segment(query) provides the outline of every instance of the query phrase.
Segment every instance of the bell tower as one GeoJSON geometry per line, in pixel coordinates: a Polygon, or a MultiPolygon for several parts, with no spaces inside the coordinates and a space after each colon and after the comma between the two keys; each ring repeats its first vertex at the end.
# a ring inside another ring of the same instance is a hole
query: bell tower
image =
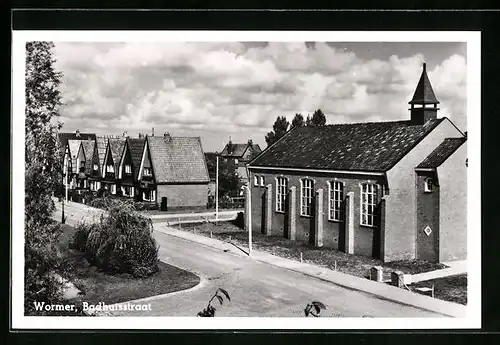
{"type": "Polygon", "coordinates": [[[439,109],[437,106],[440,102],[436,98],[426,71],[426,63],[423,63],[423,68],[421,76],[412,99],[409,103],[410,104],[411,120],[411,125],[422,125],[429,120],[437,118],[437,113],[439,109]]]}

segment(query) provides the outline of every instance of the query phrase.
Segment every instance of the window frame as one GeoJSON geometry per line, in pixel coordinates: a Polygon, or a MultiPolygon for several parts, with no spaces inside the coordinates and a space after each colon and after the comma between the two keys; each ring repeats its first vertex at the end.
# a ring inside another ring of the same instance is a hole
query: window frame
{"type": "Polygon", "coordinates": [[[151,197],[147,198],[145,196],[145,190],[143,190],[142,195],[142,199],[145,201],[152,202],[156,201],[156,195],[155,190],[148,189],[147,191],[149,192],[150,196],[151,197]]]}
{"type": "Polygon", "coordinates": [[[287,212],[285,207],[288,191],[288,177],[279,176],[277,177],[276,178],[276,195],[275,208],[275,212],[279,213],[283,213],[287,212]],[[280,180],[285,182],[283,183],[285,184],[280,184],[280,180]]]}
{"type": "Polygon", "coordinates": [[[314,196],[315,198],[314,191],[314,180],[309,178],[302,178],[300,181],[300,215],[304,217],[313,217],[312,203],[314,196]],[[307,193],[309,195],[304,195],[307,193]],[[307,204],[307,199],[309,201],[307,204]],[[306,204],[303,203],[306,201],[306,204]],[[308,186],[305,185],[308,184],[308,186]]]}
{"type": "Polygon", "coordinates": [[[424,180],[424,192],[427,193],[431,193],[433,192],[434,182],[432,177],[426,177],[424,180]]]}
{"type": "Polygon", "coordinates": [[[254,186],[257,187],[259,186],[259,177],[258,175],[254,175],[254,186]]]}
{"type": "Polygon", "coordinates": [[[93,171],[98,171],[98,164],[93,164],[93,171]]]}
{"type": "Polygon", "coordinates": [[[151,177],[152,175],[152,169],[149,167],[143,167],[143,176],[147,177],[151,177]],[[145,172],[148,171],[148,173],[145,172]]]}
{"type": "Polygon", "coordinates": [[[333,181],[328,181],[328,221],[342,222],[344,217],[344,190],[345,186],[344,182],[336,180],[331,180],[333,181]],[[337,195],[338,199],[334,197],[337,195]],[[338,186],[340,188],[334,188],[338,186]],[[333,210],[333,216],[331,215],[333,210]],[[333,199],[332,196],[332,191],[333,193],[333,199]],[[334,216],[337,215],[337,217],[334,216]]]}
{"type": "Polygon", "coordinates": [[[265,187],[265,180],[264,176],[260,176],[260,187],[265,187]]]}
{"type": "Polygon", "coordinates": [[[125,164],[124,167],[125,174],[130,175],[132,173],[131,166],[130,164],[125,164]]]}
{"type": "Polygon", "coordinates": [[[112,173],[116,172],[114,170],[114,165],[112,164],[107,164],[106,167],[106,172],[108,173],[112,173]]]}
{"type": "Polygon", "coordinates": [[[369,227],[375,228],[377,226],[376,211],[381,195],[382,190],[381,185],[374,182],[366,182],[360,184],[360,226],[369,227]],[[366,194],[366,213],[364,210],[364,200],[363,195],[366,194]],[[371,196],[371,202],[370,204],[368,196],[371,196]],[[364,189],[365,185],[367,187],[365,192],[364,189]],[[369,221],[371,218],[371,222],[369,221]]]}
{"type": "Polygon", "coordinates": [[[111,184],[110,185],[110,192],[112,195],[116,195],[116,185],[117,184],[113,183],[111,184]]]}

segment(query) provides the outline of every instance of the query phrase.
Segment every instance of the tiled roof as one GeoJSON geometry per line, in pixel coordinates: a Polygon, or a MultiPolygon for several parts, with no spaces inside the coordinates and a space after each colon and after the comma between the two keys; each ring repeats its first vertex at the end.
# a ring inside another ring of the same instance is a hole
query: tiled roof
{"type": "Polygon", "coordinates": [[[113,138],[110,138],[109,141],[110,148],[112,156],[113,162],[116,164],[114,165],[119,164],[120,161],[123,153],[123,151],[125,144],[125,138],[121,138],[117,139],[113,138]]]}
{"type": "Polygon", "coordinates": [[[80,133],[78,138],[75,132],[67,133],[69,132],[59,132],[58,135],[59,147],[63,153],[68,140],[86,140],[90,138],[91,140],[95,140],[97,136],[93,133],[80,133]]]}
{"type": "Polygon", "coordinates": [[[253,166],[257,166],[318,169],[325,170],[372,171],[386,171],[393,166],[422,139],[445,118],[431,120],[423,125],[411,125],[411,121],[380,122],[330,125],[315,127],[297,127],[290,131],[276,143],[268,148],[249,164],[253,166]]]}
{"type": "Polygon", "coordinates": [[[138,174],[140,167],[143,152],[144,148],[145,139],[141,138],[127,138],[127,143],[130,154],[131,155],[132,163],[134,170],[134,176],[138,176],[138,174]]]}
{"type": "Polygon", "coordinates": [[[83,148],[86,160],[85,169],[86,172],[91,172],[92,170],[92,159],[94,151],[95,144],[95,140],[83,140],[82,139],[81,144],[83,148]]]}
{"type": "MultiPolygon", "coordinates": [[[[232,143],[231,146],[231,152],[228,152],[228,144],[226,144],[226,145],[221,153],[222,158],[223,157],[232,157],[237,158],[242,157],[246,150],[249,145],[248,143],[242,144],[238,144],[232,143]]],[[[258,152],[262,151],[261,150],[259,145],[258,144],[254,144],[253,143],[252,148],[258,152]]]]}
{"type": "Polygon", "coordinates": [[[441,103],[437,99],[432,88],[431,84],[426,72],[426,65],[424,62],[423,66],[423,70],[419,81],[417,86],[413,97],[409,104],[436,104],[441,103]]]}
{"type": "Polygon", "coordinates": [[[439,166],[461,146],[467,139],[466,137],[460,137],[456,138],[447,138],[434,150],[416,167],[418,168],[435,168],[439,166]]]}
{"type": "Polygon", "coordinates": [[[106,152],[107,147],[108,139],[104,137],[97,137],[96,142],[98,154],[100,168],[101,167],[104,165],[104,160],[106,152]]]}
{"type": "Polygon", "coordinates": [[[81,140],[69,140],[67,141],[71,158],[72,162],[72,169],[73,173],[77,173],[76,165],[78,152],[81,144],[81,140]]]}
{"type": "Polygon", "coordinates": [[[148,136],[147,140],[149,147],[156,183],[209,182],[208,171],[204,155],[199,137],[167,137],[157,136],[159,137],[148,136]]]}

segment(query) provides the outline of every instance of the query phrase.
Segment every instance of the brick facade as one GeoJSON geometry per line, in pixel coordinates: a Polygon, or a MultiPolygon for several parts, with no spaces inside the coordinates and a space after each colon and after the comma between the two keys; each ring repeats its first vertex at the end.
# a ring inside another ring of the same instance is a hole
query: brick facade
{"type": "Polygon", "coordinates": [[[348,220],[352,224],[353,244],[353,253],[378,257],[380,251],[378,247],[373,245],[374,241],[378,241],[379,236],[379,226],[371,227],[360,225],[360,184],[367,182],[378,184],[384,184],[384,176],[365,176],[353,177],[353,175],[339,174],[327,177],[319,173],[309,173],[305,176],[302,172],[281,171],[276,173],[255,168],[250,171],[252,196],[252,228],[254,232],[265,233],[262,226],[265,212],[266,189],[270,187],[253,186],[254,175],[265,178],[266,184],[271,185],[271,210],[270,214],[272,226],[269,235],[277,235],[293,239],[294,234],[295,240],[315,244],[315,236],[318,223],[314,216],[304,216],[300,214],[300,203],[301,191],[300,179],[307,177],[314,181],[313,190],[322,189],[322,214],[321,218],[322,228],[322,246],[336,249],[345,250],[345,221],[335,221],[329,220],[329,189],[328,182],[336,180],[344,183],[344,196],[351,192],[352,208],[351,212],[352,218],[348,220]],[[287,210],[292,210],[291,201],[295,209],[291,212],[276,212],[276,180],[277,176],[287,178],[289,191],[295,186],[295,197],[288,194],[287,210]],[[290,227],[291,220],[289,216],[294,217],[295,212],[295,232],[290,227]]]}
{"type": "Polygon", "coordinates": [[[191,208],[206,207],[207,205],[208,183],[202,184],[183,184],[157,185],[157,203],[161,204],[163,196],[167,198],[167,205],[168,209],[191,208]]]}

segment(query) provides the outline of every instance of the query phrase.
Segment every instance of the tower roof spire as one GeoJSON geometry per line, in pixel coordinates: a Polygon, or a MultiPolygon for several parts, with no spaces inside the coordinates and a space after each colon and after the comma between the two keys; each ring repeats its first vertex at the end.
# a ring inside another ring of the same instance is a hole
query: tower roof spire
{"type": "Polygon", "coordinates": [[[432,88],[430,81],[427,75],[426,68],[426,63],[423,63],[423,68],[422,73],[414,94],[412,99],[408,104],[438,104],[440,103],[437,99],[432,88]]]}

